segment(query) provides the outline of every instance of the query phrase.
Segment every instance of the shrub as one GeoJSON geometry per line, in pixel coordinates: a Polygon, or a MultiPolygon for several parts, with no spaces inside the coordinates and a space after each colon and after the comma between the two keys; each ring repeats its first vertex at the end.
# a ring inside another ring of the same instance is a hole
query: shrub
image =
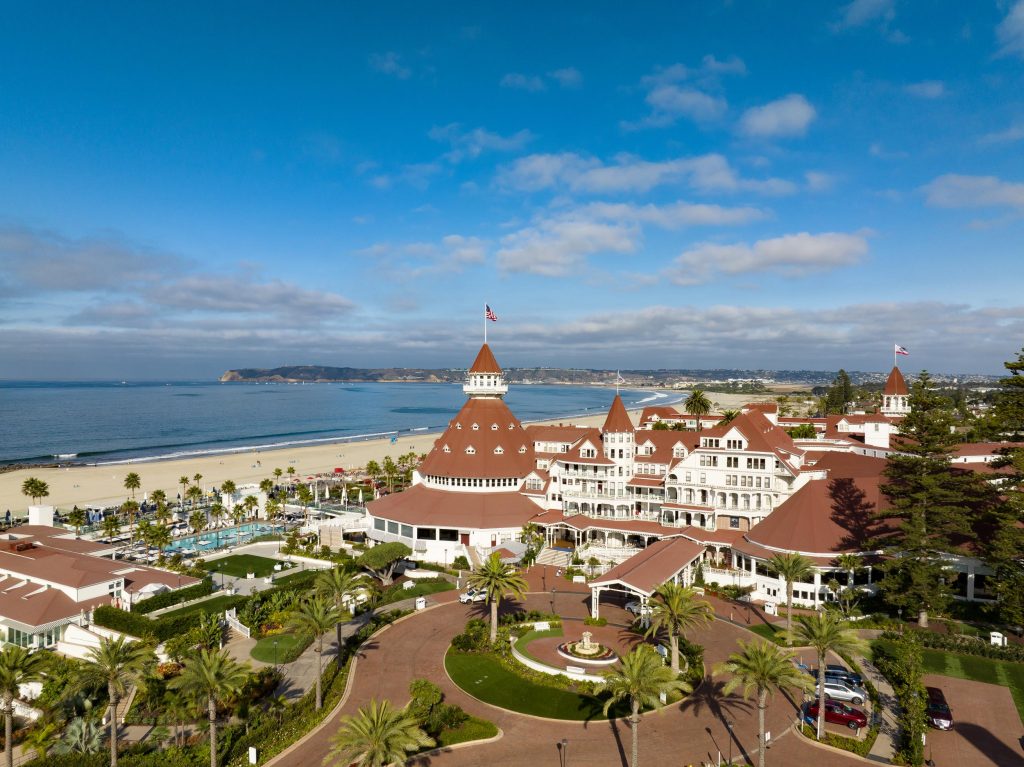
{"type": "Polygon", "coordinates": [[[528,611],[518,610],[512,613],[508,613],[499,617],[499,625],[504,626],[511,626],[526,623],[543,621],[554,622],[560,622],[560,617],[556,614],[533,609],[528,611]]]}
{"type": "Polygon", "coordinates": [[[463,633],[456,635],[452,640],[452,645],[455,649],[466,652],[471,652],[486,649],[489,645],[489,625],[481,619],[471,619],[467,623],[463,633]]]}
{"type": "Polygon", "coordinates": [[[141,601],[133,607],[133,612],[147,614],[160,609],[184,602],[195,600],[213,593],[214,589],[212,578],[208,575],[198,584],[179,590],[160,593],[141,601]]]}
{"type": "Polygon", "coordinates": [[[452,569],[465,571],[471,569],[469,561],[465,555],[460,555],[455,557],[452,563],[452,569]]]}
{"type": "Polygon", "coordinates": [[[589,616],[583,620],[585,625],[600,626],[606,626],[608,622],[606,618],[601,617],[597,618],[589,617],[589,616]]]}

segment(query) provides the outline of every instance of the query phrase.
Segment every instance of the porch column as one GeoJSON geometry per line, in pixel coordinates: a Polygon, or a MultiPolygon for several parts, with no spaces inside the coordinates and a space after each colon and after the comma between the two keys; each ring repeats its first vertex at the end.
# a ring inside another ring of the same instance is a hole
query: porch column
{"type": "Polygon", "coordinates": [[[820,570],[815,569],[813,578],[814,592],[814,605],[815,609],[819,609],[821,598],[820,592],[821,584],[821,574],[820,570]]]}
{"type": "Polygon", "coordinates": [[[592,594],[591,617],[595,619],[599,619],[599,599],[601,588],[593,585],[591,589],[592,594]]]}

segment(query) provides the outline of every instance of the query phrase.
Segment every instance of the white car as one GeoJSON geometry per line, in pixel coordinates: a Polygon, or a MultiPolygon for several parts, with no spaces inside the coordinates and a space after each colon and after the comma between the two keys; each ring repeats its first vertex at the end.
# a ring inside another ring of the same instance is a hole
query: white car
{"type": "MultiPolygon", "coordinates": [[[[863,689],[834,678],[826,677],[825,682],[825,696],[826,700],[834,700],[848,702],[858,705],[862,705],[867,698],[867,692],[863,689]]],[[[820,689],[820,685],[816,685],[816,694],[820,689]]]]}
{"type": "Polygon", "coordinates": [[[637,616],[643,615],[647,615],[651,613],[651,606],[642,606],[640,602],[636,600],[628,602],[625,606],[625,610],[637,616]]]}
{"type": "Polygon", "coordinates": [[[459,595],[459,602],[465,604],[476,602],[486,601],[487,597],[486,591],[474,589],[469,589],[469,590],[459,595]]]}

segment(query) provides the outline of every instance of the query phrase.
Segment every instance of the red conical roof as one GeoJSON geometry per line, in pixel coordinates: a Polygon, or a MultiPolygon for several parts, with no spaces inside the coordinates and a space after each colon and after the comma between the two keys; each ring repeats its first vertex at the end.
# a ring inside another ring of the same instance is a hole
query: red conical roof
{"type": "Polygon", "coordinates": [[[484,343],[482,346],[474,362],[469,370],[469,373],[501,374],[502,370],[495,358],[488,344],[484,343]]]}
{"type": "Polygon", "coordinates": [[[535,467],[533,442],[504,402],[496,398],[470,398],[463,406],[444,432],[436,441],[433,448],[418,469],[422,475],[486,478],[512,477],[522,479],[535,467]]]}
{"type": "Polygon", "coordinates": [[[602,430],[603,433],[621,433],[634,431],[634,426],[622,401],[620,395],[616,394],[609,411],[602,430]]]}
{"type": "Polygon", "coordinates": [[[898,367],[894,366],[888,378],[883,391],[883,395],[908,395],[909,391],[908,387],[902,374],[898,367]]]}

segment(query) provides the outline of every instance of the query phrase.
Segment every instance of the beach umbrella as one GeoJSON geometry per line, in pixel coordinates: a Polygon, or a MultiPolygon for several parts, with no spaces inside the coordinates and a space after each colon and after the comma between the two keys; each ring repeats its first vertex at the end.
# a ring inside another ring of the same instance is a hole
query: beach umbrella
{"type": "Polygon", "coordinates": [[[358,494],[357,503],[361,505],[362,503],[363,505],[363,495],[362,488],[358,488],[358,494]]]}

